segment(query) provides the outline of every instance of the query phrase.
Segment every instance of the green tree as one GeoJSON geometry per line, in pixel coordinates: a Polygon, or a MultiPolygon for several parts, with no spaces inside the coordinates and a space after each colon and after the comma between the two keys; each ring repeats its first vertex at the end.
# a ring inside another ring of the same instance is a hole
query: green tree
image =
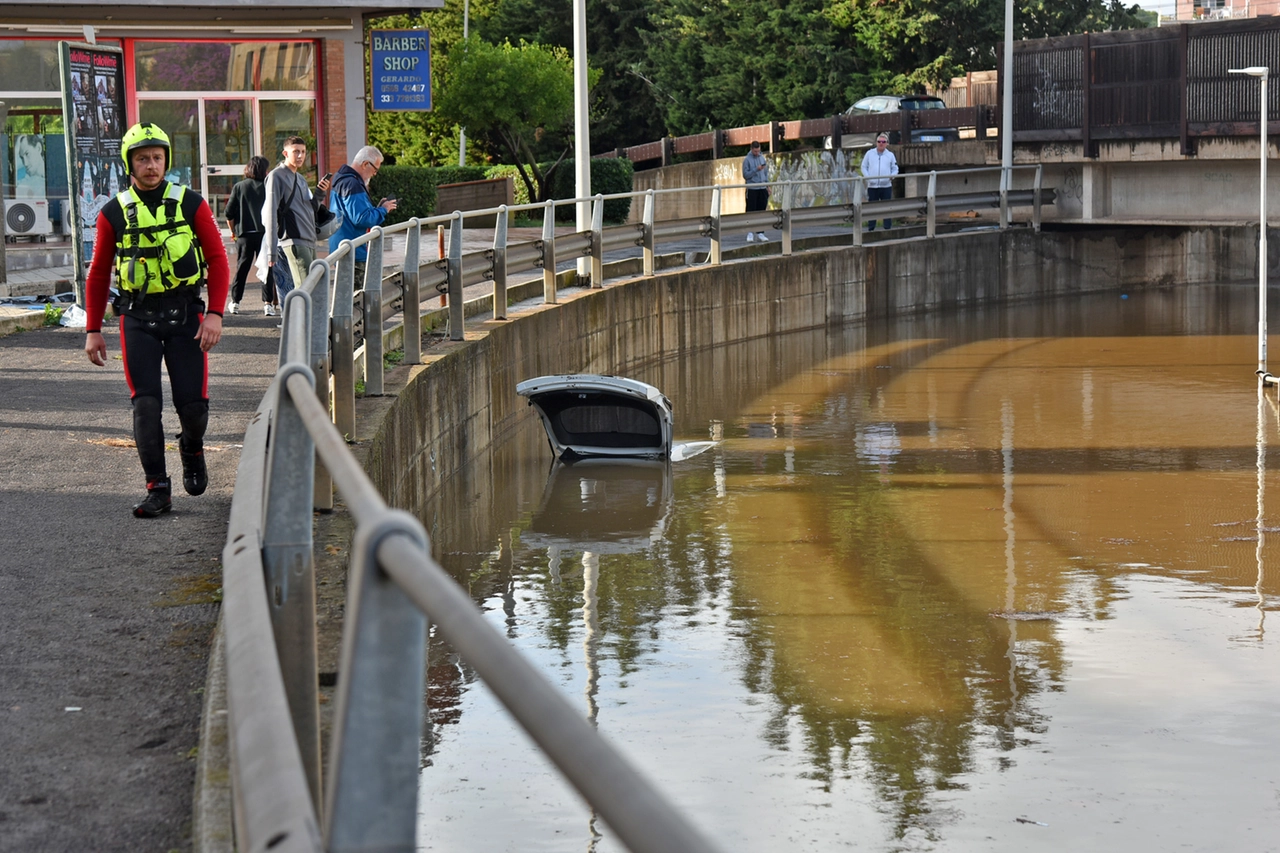
{"type": "Polygon", "coordinates": [[[566,49],[521,42],[517,47],[508,42],[496,45],[475,37],[456,43],[448,55],[448,72],[435,108],[444,119],[466,127],[469,134],[486,134],[496,141],[513,161],[532,198],[542,201],[549,197],[551,173],[568,152],[566,147],[550,170],[541,168],[535,147],[540,137],[565,127],[573,116],[573,65],[566,49]]]}
{"type": "MultiPolygon", "coordinates": [[[[652,29],[649,12],[653,0],[586,0],[587,46],[591,67],[601,70],[600,80],[591,89],[590,110],[592,150],[599,152],[661,137],[667,132],[656,104],[657,94],[644,72],[646,61],[645,37],[652,29]]],[[[524,41],[573,49],[572,9],[569,0],[495,0],[491,15],[479,22],[479,34],[492,43],[524,41]]]]}

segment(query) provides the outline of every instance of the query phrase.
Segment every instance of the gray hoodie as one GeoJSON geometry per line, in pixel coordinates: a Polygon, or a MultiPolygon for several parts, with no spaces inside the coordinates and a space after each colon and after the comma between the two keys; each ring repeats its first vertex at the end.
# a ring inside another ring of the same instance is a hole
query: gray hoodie
{"type": "Polygon", "coordinates": [[[262,215],[262,224],[265,232],[263,246],[267,253],[266,257],[274,258],[277,245],[289,246],[296,242],[313,247],[318,238],[315,216],[315,202],[311,191],[303,175],[294,172],[283,164],[270,171],[265,181],[266,192],[262,215]],[[287,202],[296,229],[279,237],[279,220],[278,209],[287,202]]]}

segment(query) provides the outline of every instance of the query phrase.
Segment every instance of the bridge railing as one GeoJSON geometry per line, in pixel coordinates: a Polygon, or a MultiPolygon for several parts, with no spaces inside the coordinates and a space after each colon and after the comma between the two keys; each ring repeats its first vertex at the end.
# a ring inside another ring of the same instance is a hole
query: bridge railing
{"type": "Polygon", "coordinates": [[[431,288],[447,293],[451,336],[462,338],[464,285],[493,279],[496,315],[505,315],[505,283],[510,273],[542,267],[546,300],[555,302],[555,263],[589,257],[593,288],[603,281],[602,255],[614,247],[640,246],[649,272],[659,243],[700,235],[709,239],[711,263],[720,263],[720,243],[729,232],[774,227],[783,232],[782,252],[792,253],[791,230],[795,225],[850,222],[854,244],[861,241],[861,216],[925,215],[930,237],[940,211],[1002,205],[1004,225],[1013,206],[1037,206],[1045,196],[1037,169],[1030,189],[1013,190],[1011,174],[1002,172],[998,191],[938,195],[938,173],[930,175],[923,197],[865,203],[861,177],[782,183],[779,210],[722,215],[718,187],[706,217],[656,222],[653,191],[633,195],[646,203],[642,224],[603,227],[604,196],[511,208],[544,212],[542,240],[508,244],[506,207],[404,222],[342,243],[327,259],[312,263],[307,279],[285,299],[278,371],[246,430],[223,554],[226,666],[235,832],[241,851],[413,850],[428,620],[455,648],[631,851],[711,851],[715,849],[482,615],[470,598],[431,557],[422,524],[406,513],[388,508],[346,445],[356,434],[354,402],[357,350],[362,350],[366,393],[383,392],[382,328],[391,311],[402,311],[406,359],[420,361],[421,290],[431,288]],[[317,659],[313,508],[331,507],[335,485],[356,522],[328,778],[322,781],[317,659]],[[463,256],[461,236],[466,217],[499,212],[493,249],[463,256]],[[555,235],[555,208],[582,201],[592,203],[591,229],[568,235],[555,235]],[[402,233],[406,241],[404,270],[395,292],[384,291],[383,256],[386,240],[402,233]],[[446,223],[451,233],[447,258],[422,261],[421,228],[446,223]],[[792,206],[798,188],[824,182],[834,203],[805,207],[792,206]],[[354,289],[355,252],[362,245],[368,250],[364,288],[354,289]],[[357,347],[357,314],[367,333],[357,347]]]}

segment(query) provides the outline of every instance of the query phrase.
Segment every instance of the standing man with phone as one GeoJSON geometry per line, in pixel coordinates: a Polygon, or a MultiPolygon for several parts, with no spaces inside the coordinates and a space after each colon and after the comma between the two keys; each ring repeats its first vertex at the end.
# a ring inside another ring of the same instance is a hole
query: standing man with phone
{"type": "MultiPolygon", "coordinates": [[[[388,213],[397,209],[396,199],[383,198],[374,206],[369,193],[368,183],[380,170],[383,160],[381,152],[373,146],[364,146],[357,152],[350,165],[343,165],[333,179],[331,199],[334,213],[341,217],[341,226],[329,238],[329,250],[332,255],[344,240],[354,240],[373,227],[382,225],[388,213]]],[[[362,246],[356,248],[355,265],[355,281],[357,289],[363,285],[368,250],[362,246]]]]}
{"type": "MultiPolygon", "coordinates": [[[[746,212],[762,211],[767,209],[769,196],[767,168],[768,162],[761,152],[761,143],[757,140],[752,140],[749,152],[742,162],[742,174],[745,182],[748,186],[746,190],[746,212]]],[[[747,236],[748,242],[766,242],[768,238],[763,232],[748,232],[747,236]]]]}
{"type": "MultiPolygon", "coordinates": [[[[900,172],[894,153],[887,148],[888,142],[887,134],[881,133],[877,136],[875,148],[867,151],[861,163],[861,172],[867,179],[867,201],[892,200],[892,178],[900,172]]],[[[889,231],[892,226],[892,219],[884,219],[884,228],[889,231]]],[[[875,231],[875,219],[869,221],[868,231],[875,231]]]]}
{"type": "MultiPolygon", "coordinates": [[[[262,223],[265,234],[257,266],[261,277],[265,279],[266,269],[271,269],[281,305],[290,290],[305,279],[310,265],[315,259],[315,247],[318,236],[316,213],[322,199],[312,193],[301,170],[307,157],[307,146],[304,138],[293,136],[287,138],[283,147],[283,162],[269,173],[266,180],[266,195],[262,213],[262,223]]],[[[318,189],[325,192],[330,186],[326,177],[318,181],[318,189]]]]}

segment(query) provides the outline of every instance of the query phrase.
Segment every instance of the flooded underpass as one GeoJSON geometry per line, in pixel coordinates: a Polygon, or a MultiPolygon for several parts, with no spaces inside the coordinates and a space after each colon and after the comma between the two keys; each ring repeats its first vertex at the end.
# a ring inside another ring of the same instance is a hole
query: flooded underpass
{"type": "MultiPolygon", "coordinates": [[[[554,466],[537,418],[457,481],[424,516],[438,556],[498,627],[727,851],[1160,849],[1267,850],[1280,847],[1280,733],[1280,655],[1267,621],[1279,591],[1274,561],[1280,519],[1280,425],[1273,391],[1260,398],[1256,381],[1256,290],[1224,287],[1117,293],[904,319],[739,344],[631,374],[662,389],[674,403],[677,438],[718,440],[714,448],[682,463],[554,466]]],[[[622,849],[450,648],[433,637],[429,673],[430,732],[423,763],[420,843],[430,851],[613,851],[622,849]]]]}

